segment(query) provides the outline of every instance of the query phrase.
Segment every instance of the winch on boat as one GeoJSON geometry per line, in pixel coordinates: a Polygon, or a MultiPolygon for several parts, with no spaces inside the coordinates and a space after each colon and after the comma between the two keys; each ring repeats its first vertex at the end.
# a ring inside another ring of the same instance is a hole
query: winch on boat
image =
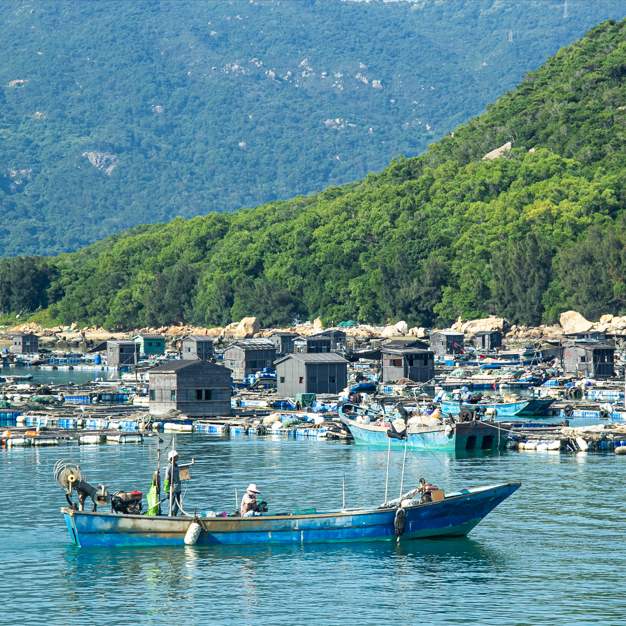
{"type": "Polygon", "coordinates": [[[126,492],[118,491],[111,493],[107,491],[105,485],[100,485],[96,488],[87,483],[80,467],[77,462],[71,459],[62,459],[55,464],[54,473],[55,482],[65,493],[66,499],[70,507],[75,510],[84,511],[85,502],[89,497],[93,503],[92,513],[96,511],[98,506],[105,506],[111,503],[111,512],[126,514],[140,514],[142,506],[142,492],[138,491],[126,492]],[[72,496],[75,492],[79,503],[73,502],[72,496]]]}

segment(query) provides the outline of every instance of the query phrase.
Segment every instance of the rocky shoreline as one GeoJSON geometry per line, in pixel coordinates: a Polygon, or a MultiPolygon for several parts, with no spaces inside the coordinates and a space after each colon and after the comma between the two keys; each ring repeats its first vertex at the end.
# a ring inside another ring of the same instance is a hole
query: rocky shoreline
{"type": "MultiPolygon", "coordinates": [[[[62,327],[44,328],[32,322],[4,329],[5,336],[20,332],[37,334],[42,348],[54,349],[89,348],[100,342],[112,339],[128,339],[140,334],[163,334],[171,345],[185,336],[207,336],[219,341],[230,342],[239,339],[268,337],[277,332],[292,332],[297,335],[308,336],[327,330],[319,319],[285,328],[262,328],[256,317],[250,317],[224,327],[207,328],[184,325],[140,328],[121,332],[112,332],[96,326],[79,328],[77,323],[62,327]]],[[[626,316],[603,315],[598,322],[591,322],[575,311],[567,311],[560,316],[559,325],[544,325],[533,327],[510,325],[505,318],[493,316],[475,320],[458,319],[449,329],[462,333],[468,340],[480,331],[501,331],[505,340],[513,341],[522,339],[553,340],[557,341],[572,335],[596,331],[608,335],[626,335],[626,316]]],[[[441,329],[428,329],[421,327],[410,327],[404,320],[392,325],[376,326],[364,324],[340,329],[359,343],[370,340],[393,338],[428,338],[431,333],[441,329]]]]}

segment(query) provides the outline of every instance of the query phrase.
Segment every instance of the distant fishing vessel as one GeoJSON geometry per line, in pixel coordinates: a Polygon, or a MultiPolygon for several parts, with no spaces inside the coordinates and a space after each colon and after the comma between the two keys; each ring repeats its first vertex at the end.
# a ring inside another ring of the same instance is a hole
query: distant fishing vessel
{"type": "Polygon", "coordinates": [[[510,417],[531,416],[544,414],[554,401],[554,399],[543,399],[529,398],[511,402],[481,402],[474,404],[469,404],[465,402],[441,400],[441,410],[443,414],[457,415],[463,410],[467,410],[487,412],[493,417],[510,417]]]}
{"type": "MultiPolygon", "coordinates": [[[[508,432],[495,423],[477,420],[463,421],[444,421],[423,416],[416,420],[410,420],[407,429],[408,448],[419,449],[428,449],[440,451],[492,450],[504,449],[507,440],[508,432]]],[[[339,418],[348,427],[357,444],[388,446],[390,441],[393,448],[404,447],[404,442],[396,439],[389,439],[387,433],[390,426],[390,418],[363,406],[346,403],[339,407],[339,418]]]]}

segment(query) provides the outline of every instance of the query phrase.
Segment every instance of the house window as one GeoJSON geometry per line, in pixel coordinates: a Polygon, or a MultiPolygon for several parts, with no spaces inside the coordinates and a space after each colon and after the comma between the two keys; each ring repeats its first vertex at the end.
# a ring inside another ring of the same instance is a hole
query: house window
{"type": "Polygon", "coordinates": [[[336,380],[335,376],[329,376],[329,381],[327,381],[331,384],[335,384],[336,380]]]}
{"type": "Polygon", "coordinates": [[[389,362],[391,367],[401,367],[403,366],[402,359],[390,359],[390,361],[389,362]]]}
{"type": "Polygon", "coordinates": [[[280,382],[281,384],[285,383],[285,377],[280,377],[280,382]]]}
{"type": "Polygon", "coordinates": [[[212,390],[206,389],[204,391],[204,398],[205,400],[209,400],[213,399],[212,396],[212,390]]]}
{"type": "Polygon", "coordinates": [[[188,347],[187,350],[190,354],[191,351],[191,347],[188,347]]]}
{"type": "Polygon", "coordinates": [[[152,342],[148,342],[148,346],[151,347],[152,347],[152,342]]]}
{"type": "Polygon", "coordinates": [[[170,401],[172,402],[176,402],[176,392],[175,390],[171,390],[170,393],[170,401]]]}
{"type": "Polygon", "coordinates": [[[299,377],[299,383],[302,384],[304,383],[304,377],[299,377]]]}
{"type": "Polygon", "coordinates": [[[149,400],[151,401],[155,401],[156,399],[156,394],[155,390],[150,390],[149,395],[149,400]]]}
{"type": "Polygon", "coordinates": [[[585,356],[581,356],[580,358],[580,362],[584,363],[585,361],[586,363],[586,358],[585,356]]]}
{"type": "Polygon", "coordinates": [[[196,392],[196,400],[202,400],[203,398],[203,392],[201,389],[197,389],[196,392]]]}

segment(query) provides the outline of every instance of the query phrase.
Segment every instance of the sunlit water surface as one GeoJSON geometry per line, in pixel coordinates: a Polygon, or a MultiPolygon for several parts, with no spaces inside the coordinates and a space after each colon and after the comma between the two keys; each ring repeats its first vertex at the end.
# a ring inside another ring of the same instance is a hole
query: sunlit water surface
{"type": "MultiPolygon", "coordinates": [[[[400,544],[299,545],[290,547],[237,547],[211,546],[176,548],[79,549],[72,544],[58,508],[64,504],[63,493],[54,485],[52,471],[55,461],[65,456],[77,459],[91,483],[105,482],[116,489],[147,491],[156,464],[157,442],[142,445],[11,449],[0,449],[1,595],[0,623],[8,625],[107,624],[262,624],[277,625],[312,624],[625,624],[624,482],[626,458],[612,455],[516,452],[458,457],[422,452],[408,454],[405,487],[415,485],[421,475],[445,489],[521,480],[523,487],[493,512],[466,538],[423,540],[400,544]]],[[[256,482],[273,511],[310,507],[341,507],[344,471],[348,506],[380,503],[384,497],[386,450],[332,442],[245,437],[221,438],[188,434],[175,442],[183,460],[196,460],[185,498],[185,509],[234,510],[236,487],[240,497],[249,482],[256,482]]],[[[402,453],[393,452],[390,484],[394,497],[399,487],[402,453]]]]}

